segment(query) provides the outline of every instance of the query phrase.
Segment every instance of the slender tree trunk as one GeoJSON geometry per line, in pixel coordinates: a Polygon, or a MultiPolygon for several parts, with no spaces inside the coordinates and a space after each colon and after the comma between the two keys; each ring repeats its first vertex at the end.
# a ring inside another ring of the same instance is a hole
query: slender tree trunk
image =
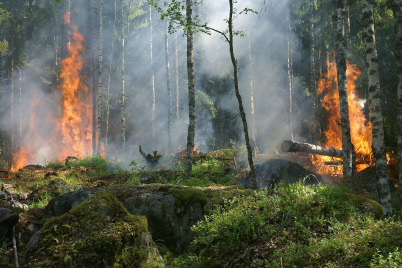
{"type": "Polygon", "coordinates": [[[316,93],[316,85],[315,64],[315,13],[315,0],[311,0],[311,4],[310,2],[311,7],[310,28],[310,88],[313,98],[313,119],[315,122],[315,117],[317,108],[316,97],[315,99],[316,93]]]}
{"type": "Polygon", "coordinates": [[[96,124],[97,128],[96,143],[96,154],[101,155],[102,128],[102,97],[103,91],[102,89],[103,85],[102,81],[103,75],[103,0],[100,0],[99,7],[99,44],[98,53],[99,51],[98,58],[98,87],[97,94],[96,117],[96,124]]]}
{"type": "Polygon", "coordinates": [[[155,142],[155,118],[156,102],[155,81],[153,58],[153,35],[152,14],[152,7],[153,6],[149,5],[149,17],[150,37],[150,54],[151,74],[151,79],[152,99],[152,112],[151,116],[152,132],[152,145],[154,148],[155,142]]]}
{"type": "Polygon", "coordinates": [[[125,42],[124,21],[124,4],[122,0],[121,5],[121,26],[120,24],[121,30],[120,28],[121,34],[121,91],[120,110],[121,126],[120,141],[120,145],[122,150],[125,150],[126,144],[125,145],[126,140],[125,131],[126,133],[125,124],[125,54],[124,56],[125,48],[125,42]]]}
{"type": "Polygon", "coordinates": [[[166,70],[167,90],[169,102],[168,113],[168,129],[167,133],[168,143],[168,152],[170,153],[172,149],[172,123],[173,111],[172,94],[170,76],[169,52],[169,47],[168,30],[168,26],[166,23],[165,32],[165,44],[166,64],[166,70]]]}
{"type": "Polygon", "coordinates": [[[251,123],[251,138],[253,153],[254,156],[257,156],[259,153],[256,140],[256,134],[255,113],[254,101],[255,89],[254,80],[253,59],[252,54],[251,39],[251,35],[249,32],[249,42],[248,46],[249,50],[249,62],[250,82],[250,103],[251,123]]]}
{"type": "Polygon", "coordinates": [[[347,94],[346,66],[346,57],[345,53],[346,49],[346,40],[344,35],[343,18],[343,13],[345,9],[345,0],[337,0],[337,12],[336,45],[336,60],[337,72],[338,86],[340,101],[341,124],[342,132],[342,139],[343,161],[343,174],[344,178],[355,176],[356,174],[353,167],[355,167],[353,156],[354,152],[354,148],[351,139],[350,129],[349,112],[347,94]]]}
{"type": "Polygon", "coordinates": [[[55,31],[55,24],[53,20],[52,22],[52,27],[53,39],[55,55],[55,68],[59,67],[58,66],[58,52],[59,54],[58,47],[58,36],[55,31]]]}
{"type": "Polygon", "coordinates": [[[393,8],[395,20],[395,55],[397,66],[398,85],[397,90],[397,124],[396,128],[398,149],[398,161],[399,173],[398,171],[399,179],[400,202],[401,206],[400,217],[402,220],[402,0],[393,0],[393,8]]]}
{"type": "Polygon", "coordinates": [[[114,0],[114,16],[113,21],[114,19],[113,26],[113,34],[111,46],[111,56],[109,66],[108,78],[107,91],[105,103],[106,108],[105,123],[105,138],[104,136],[105,142],[105,157],[107,156],[108,148],[108,137],[109,127],[110,107],[110,99],[111,79],[111,75],[113,62],[114,56],[113,58],[114,52],[114,46],[116,37],[115,30],[116,32],[117,14],[117,0],[114,0]]]}
{"type": "Polygon", "coordinates": [[[351,30],[350,17],[350,9],[349,4],[347,4],[345,14],[345,35],[348,48],[350,49],[351,47],[350,28],[351,30]]]}
{"type": "Polygon", "coordinates": [[[292,77],[291,56],[291,45],[290,36],[291,32],[290,13],[290,2],[289,4],[289,10],[287,18],[288,25],[287,34],[287,42],[288,62],[287,60],[288,68],[288,73],[289,93],[289,118],[290,136],[292,140],[294,139],[293,120],[293,88],[292,77]]]}
{"type": "MultiPolygon", "coordinates": [[[[92,94],[92,156],[95,156],[97,152],[96,145],[97,147],[97,124],[96,126],[97,118],[96,116],[97,112],[97,97],[96,74],[96,69],[95,44],[96,36],[95,32],[96,26],[96,19],[95,0],[91,0],[90,3],[92,16],[90,18],[91,35],[92,37],[90,43],[91,70],[92,79],[92,83],[90,87],[92,94]]],[[[70,7],[70,0],[69,1],[69,9],[70,7]]],[[[69,38],[70,40],[70,33],[69,38]]]]}
{"type": "Polygon", "coordinates": [[[196,118],[195,95],[195,76],[194,71],[193,48],[193,44],[192,11],[192,0],[186,0],[186,21],[187,25],[186,29],[187,47],[187,61],[188,83],[189,112],[189,122],[187,140],[187,144],[186,153],[187,151],[184,179],[191,179],[192,169],[192,158],[194,146],[194,141],[196,126],[196,118]]]}
{"type": "MultiPolygon", "coordinates": [[[[71,21],[71,0],[68,0],[67,3],[68,20],[67,24],[70,25],[71,21]]],[[[69,26],[68,28],[68,34],[67,36],[69,45],[71,42],[71,31],[69,26]]],[[[92,2],[91,3],[92,5],[92,2]]]]}
{"type": "Polygon", "coordinates": [[[14,145],[15,140],[14,131],[15,133],[14,126],[14,68],[15,68],[14,64],[14,60],[15,54],[14,56],[15,47],[14,49],[15,43],[15,25],[16,23],[14,19],[15,13],[15,4],[13,0],[13,3],[11,7],[12,12],[11,10],[12,16],[10,22],[11,28],[10,26],[9,45],[9,49],[10,53],[8,67],[9,65],[8,75],[9,73],[10,89],[10,131],[9,154],[11,158],[9,162],[12,166],[13,162],[12,156],[15,151],[15,143],[14,145]]]}
{"type": "Polygon", "coordinates": [[[327,72],[328,53],[327,48],[325,42],[325,35],[327,28],[327,21],[325,17],[325,13],[323,0],[320,0],[320,20],[323,26],[320,32],[320,67],[321,73],[327,73],[327,72]]]}
{"type": "Polygon", "coordinates": [[[176,87],[176,120],[179,121],[180,117],[179,98],[180,98],[179,85],[179,77],[178,58],[178,42],[177,33],[175,36],[175,65],[176,87]]]}
{"type": "Polygon", "coordinates": [[[384,216],[389,217],[392,213],[387,162],[385,149],[384,138],[383,118],[381,104],[381,97],[379,75],[378,56],[376,46],[374,22],[374,17],[373,0],[364,0],[363,3],[362,18],[362,22],[364,29],[363,34],[363,38],[365,42],[366,52],[366,65],[368,69],[368,87],[369,97],[370,117],[372,125],[372,148],[376,166],[376,171],[378,195],[380,203],[384,208],[384,216]]]}
{"type": "Polygon", "coordinates": [[[231,59],[233,67],[234,77],[234,82],[236,97],[238,101],[240,115],[242,120],[244,133],[248,156],[248,160],[250,168],[250,172],[252,179],[252,185],[253,189],[257,189],[257,185],[253,161],[253,157],[249,139],[248,128],[247,124],[246,115],[244,111],[242,100],[239,89],[238,82],[238,72],[237,61],[234,54],[233,41],[233,0],[229,0],[230,11],[229,16],[228,24],[229,32],[229,46],[231,59]]]}
{"type": "Polygon", "coordinates": [[[18,105],[19,107],[18,112],[19,116],[18,121],[18,148],[21,148],[22,146],[22,74],[21,67],[18,68],[19,74],[19,88],[18,105]]]}

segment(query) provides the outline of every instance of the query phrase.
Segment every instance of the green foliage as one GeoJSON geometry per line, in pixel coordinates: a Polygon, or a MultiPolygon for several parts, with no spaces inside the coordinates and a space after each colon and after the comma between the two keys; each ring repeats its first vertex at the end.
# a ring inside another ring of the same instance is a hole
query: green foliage
{"type": "MultiPolygon", "coordinates": [[[[212,157],[206,157],[195,162],[192,169],[192,175],[190,179],[186,180],[182,180],[182,177],[178,177],[170,183],[188,186],[196,186],[205,187],[218,184],[219,185],[228,185],[233,177],[233,174],[224,170],[225,164],[223,161],[220,161],[212,157]]],[[[182,171],[184,171],[184,166],[180,165],[175,168],[182,171]]]]}
{"type": "Polygon", "coordinates": [[[401,249],[397,247],[393,252],[389,252],[388,256],[385,257],[379,250],[375,253],[374,257],[370,264],[370,268],[380,268],[384,267],[395,268],[402,267],[402,251],[401,249]]]}
{"type": "Polygon", "coordinates": [[[338,187],[320,186],[304,186],[300,184],[295,184],[287,186],[281,184],[273,189],[258,191],[249,196],[237,197],[225,201],[223,205],[216,207],[204,222],[200,222],[192,229],[198,234],[192,245],[193,253],[200,257],[204,266],[215,267],[220,267],[224,265],[243,267],[279,267],[281,261],[285,267],[317,267],[323,265],[327,267],[352,266],[368,266],[376,250],[380,250],[384,255],[395,251],[400,242],[398,240],[402,235],[402,226],[400,222],[386,221],[378,221],[374,219],[375,207],[370,201],[347,193],[344,189],[338,187]]]}
{"type": "Polygon", "coordinates": [[[46,165],[46,167],[52,170],[57,170],[64,169],[65,167],[65,165],[60,161],[53,161],[55,162],[51,162],[46,165]]]}
{"type": "Polygon", "coordinates": [[[3,242],[0,242],[0,266],[8,267],[12,267],[12,251],[5,241],[1,241],[3,242]]]}
{"type": "Polygon", "coordinates": [[[168,192],[172,193],[175,198],[175,208],[180,211],[181,211],[189,205],[189,204],[198,202],[204,205],[207,203],[207,197],[205,193],[201,190],[200,189],[188,188],[170,188],[168,192]]]}
{"type": "Polygon", "coordinates": [[[82,167],[89,168],[89,170],[87,174],[90,176],[103,176],[113,174],[122,171],[120,167],[117,163],[111,162],[102,157],[88,157],[83,159],[71,162],[71,166],[77,168],[82,167]]]}

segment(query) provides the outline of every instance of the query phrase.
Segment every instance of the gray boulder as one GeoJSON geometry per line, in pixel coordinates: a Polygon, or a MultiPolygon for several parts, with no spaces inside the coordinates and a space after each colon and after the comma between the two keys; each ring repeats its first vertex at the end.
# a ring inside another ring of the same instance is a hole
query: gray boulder
{"type": "Polygon", "coordinates": [[[54,201],[54,206],[53,211],[55,215],[56,216],[60,216],[66,213],[73,207],[81,203],[87,199],[89,197],[93,195],[88,189],[81,189],[76,191],[75,191],[64,194],[56,197],[54,201]]]}
{"type": "MultiPolygon", "coordinates": [[[[255,165],[255,169],[257,184],[257,188],[260,189],[268,187],[276,184],[282,181],[286,184],[291,184],[296,182],[300,182],[306,185],[318,184],[323,182],[321,176],[304,168],[298,164],[294,162],[289,161],[280,159],[270,159],[255,165]]],[[[239,184],[247,188],[252,188],[251,177],[248,172],[245,177],[239,175],[240,179],[238,181],[239,184]]]]}
{"type": "Polygon", "coordinates": [[[137,187],[137,193],[133,194],[121,201],[131,214],[143,215],[147,217],[150,231],[154,240],[168,248],[173,252],[180,253],[185,251],[194,237],[194,233],[191,231],[191,227],[199,221],[204,219],[203,207],[207,200],[205,193],[201,190],[188,187],[169,187],[165,186],[161,187],[145,187],[137,187]]]}
{"type": "Polygon", "coordinates": [[[16,225],[19,219],[19,214],[9,209],[2,207],[0,207],[0,242],[4,240],[11,231],[13,226],[16,225]]]}

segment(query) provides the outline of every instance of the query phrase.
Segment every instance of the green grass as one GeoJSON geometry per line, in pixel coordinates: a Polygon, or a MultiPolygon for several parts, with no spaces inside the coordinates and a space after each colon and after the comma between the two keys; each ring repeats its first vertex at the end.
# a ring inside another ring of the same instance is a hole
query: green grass
{"type": "Polygon", "coordinates": [[[91,176],[103,176],[110,175],[116,173],[123,171],[122,170],[118,164],[101,157],[88,157],[83,159],[79,159],[70,163],[71,167],[76,168],[83,167],[88,168],[86,175],[91,176]]]}

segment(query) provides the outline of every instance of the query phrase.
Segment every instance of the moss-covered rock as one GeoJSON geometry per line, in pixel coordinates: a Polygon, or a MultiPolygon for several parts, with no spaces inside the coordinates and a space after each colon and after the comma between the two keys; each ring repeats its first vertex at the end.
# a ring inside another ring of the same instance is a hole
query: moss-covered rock
{"type": "Polygon", "coordinates": [[[46,198],[53,198],[62,194],[72,191],[72,189],[62,178],[58,177],[54,177],[45,185],[38,188],[28,195],[28,199],[35,202],[44,199],[46,195],[46,198]]]}
{"type": "Polygon", "coordinates": [[[148,220],[151,234],[158,243],[167,247],[170,251],[178,253],[184,252],[193,238],[194,234],[191,230],[191,226],[204,218],[203,207],[207,200],[205,193],[201,190],[188,187],[158,184],[151,184],[138,186],[130,185],[123,186],[117,185],[106,189],[115,194],[122,202],[130,213],[146,216],[148,220]]]}
{"type": "Polygon", "coordinates": [[[67,266],[80,267],[152,267],[164,266],[147,230],[147,219],[143,216],[131,215],[115,196],[102,190],[82,203],[74,207],[67,213],[61,216],[48,219],[45,223],[40,236],[40,240],[27,254],[27,265],[31,267],[41,266],[50,267],[63,267],[67,266]]]}
{"type": "MultiPolygon", "coordinates": [[[[305,185],[309,185],[318,184],[323,182],[321,176],[304,168],[298,164],[294,162],[281,159],[270,159],[255,165],[255,172],[257,184],[257,188],[260,189],[278,184],[279,182],[283,182],[286,184],[291,184],[296,182],[300,182],[305,185]]],[[[252,179],[248,170],[243,172],[239,172],[236,176],[236,182],[241,185],[245,186],[247,188],[252,188],[252,179]]]]}

